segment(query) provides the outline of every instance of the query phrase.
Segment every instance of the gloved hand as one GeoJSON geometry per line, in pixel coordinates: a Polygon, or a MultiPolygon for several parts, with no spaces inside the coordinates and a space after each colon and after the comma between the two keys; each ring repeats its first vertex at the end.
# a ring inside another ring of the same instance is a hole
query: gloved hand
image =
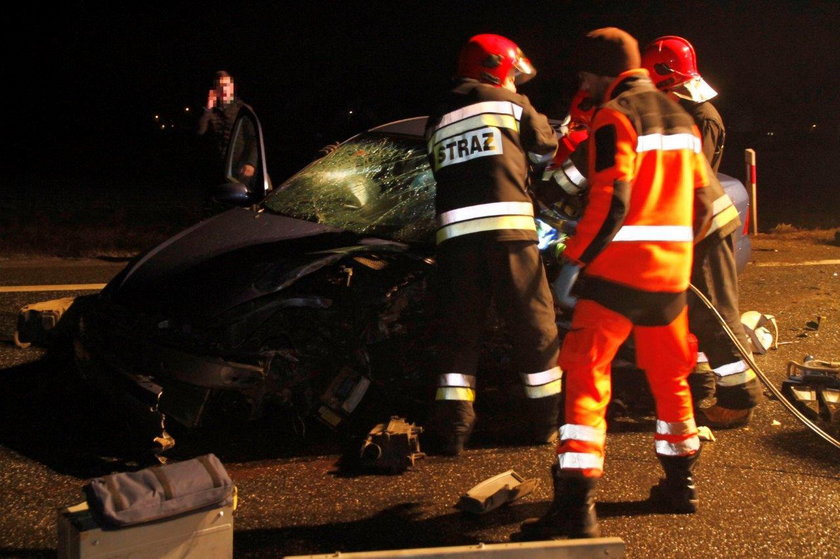
{"type": "Polygon", "coordinates": [[[580,266],[571,262],[567,262],[560,270],[559,274],[552,284],[552,288],[557,302],[561,309],[565,311],[570,311],[576,306],[577,298],[571,295],[571,290],[580,272],[580,266]]]}

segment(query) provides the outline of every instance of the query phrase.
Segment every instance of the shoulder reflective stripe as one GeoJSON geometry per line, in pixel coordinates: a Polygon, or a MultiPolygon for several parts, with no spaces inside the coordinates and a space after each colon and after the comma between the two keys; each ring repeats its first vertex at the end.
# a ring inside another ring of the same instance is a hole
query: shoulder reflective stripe
{"type": "Polygon", "coordinates": [[[537,386],[558,380],[562,377],[562,369],[558,366],[548,370],[535,373],[526,374],[524,373],[520,374],[523,384],[530,386],[537,386]]]}
{"type": "Polygon", "coordinates": [[[693,232],[691,226],[646,225],[633,226],[624,225],[618,232],[612,240],[616,242],[657,241],[689,242],[693,242],[693,232]]]}
{"type": "Polygon", "coordinates": [[[678,134],[651,134],[638,137],[636,150],[638,153],[658,150],[667,151],[687,149],[696,153],[701,153],[701,140],[692,134],[686,133],[680,133],[678,134]]]}
{"type": "Polygon", "coordinates": [[[560,165],[571,182],[580,187],[587,183],[587,180],[571,160],[572,159],[568,159],[560,165]]]}
{"type": "Polygon", "coordinates": [[[438,227],[442,227],[457,222],[465,221],[478,218],[495,216],[518,215],[533,216],[533,204],[529,202],[496,202],[459,208],[442,213],[436,218],[438,227]]]}
{"type": "Polygon", "coordinates": [[[707,356],[704,352],[700,351],[697,355],[697,363],[708,363],[709,361],[707,356]]]}
{"type": "Polygon", "coordinates": [[[714,368],[713,370],[715,374],[722,377],[743,372],[749,368],[746,362],[742,360],[741,360],[723,365],[719,367],[714,368]]]}
{"type": "Polygon", "coordinates": [[[484,101],[467,106],[451,112],[444,115],[435,129],[436,130],[454,123],[476,115],[487,113],[495,113],[505,115],[512,115],[516,120],[520,120],[523,110],[520,106],[508,101],[484,101]]]}
{"type": "Polygon", "coordinates": [[[474,388],[476,385],[476,376],[450,373],[448,374],[443,374],[438,376],[438,386],[443,387],[451,386],[452,387],[469,387],[474,388]]]}
{"type": "Polygon", "coordinates": [[[694,419],[682,422],[667,422],[657,419],[656,424],[656,434],[665,435],[689,435],[696,434],[697,428],[694,419]]]}
{"type": "Polygon", "coordinates": [[[532,399],[537,399],[562,393],[562,383],[560,379],[540,386],[524,386],[524,391],[527,398],[532,399]]]}
{"type": "Polygon", "coordinates": [[[480,114],[444,127],[438,127],[431,136],[427,143],[430,149],[447,140],[457,138],[462,136],[468,132],[489,127],[494,128],[504,128],[519,132],[519,123],[514,117],[509,115],[489,114],[480,114]]]}
{"type": "Polygon", "coordinates": [[[528,152],[529,159],[533,164],[538,165],[545,163],[552,160],[554,153],[540,154],[532,152],[528,152]]]}
{"type": "Polygon", "coordinates": [[[716,386],[729,387],[742,385],[757,377],[756,373],[750,368],[743,372],[721,377],[716,377],[716,386]]]}
{"type": "Polygon", "coordinates": [[[562,453],[558,455],[558,464],[561,469],[588,469],[603,470],[603,465],[604,461],[603,457],[585,453],[562,453]]]}
{"type": "Polygon", "coordinates": [[[437,389],[436,393],[435,400],[469,401],[471,402],[475,400],[475,391],[469,388],[443,387],[437,389]]]}
{"type": "Polygon", "coordinates": [[[655,450],[657,454],[667,456],[684,456],[700,449],[700,441],[698,436],[694,436],[685,440],[674,443],[663,440],[655,440],[655,450]]]}
{"type": "Polygon", "coordinates": [[[536,232],[536,224],[533,217],[525,216],[501,216],[478,219],[471,221],[454,223],[439,229],[436,235],[436,243],[439,244],[449,239],[462,235],[486,231],[505,229],[525,230],[536,232]]]}
{"type": "Polygon", "coordinates": [[[574,440],[590,442],[601,444],[605,441],[606,435],[606,431],[594,428],[590,426],[575,424],[565,424],[560,427],[560,440],[574,440]]]}

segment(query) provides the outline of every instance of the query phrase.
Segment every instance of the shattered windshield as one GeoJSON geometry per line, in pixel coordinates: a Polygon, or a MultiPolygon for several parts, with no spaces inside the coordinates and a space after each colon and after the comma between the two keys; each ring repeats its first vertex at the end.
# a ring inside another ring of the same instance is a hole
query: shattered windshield
{"type": "Polygon", "coordinates": [[[380,133],[367,133],[352,139],[288,179],[266,199],[265,204],[269,210],[288,216],[342,228],[359,234],[383,237],[401,242],[431,242],[434,231],[434,207],[435,183],[426,156],[425,148],[421,139],[384,135],[380,133]]]}

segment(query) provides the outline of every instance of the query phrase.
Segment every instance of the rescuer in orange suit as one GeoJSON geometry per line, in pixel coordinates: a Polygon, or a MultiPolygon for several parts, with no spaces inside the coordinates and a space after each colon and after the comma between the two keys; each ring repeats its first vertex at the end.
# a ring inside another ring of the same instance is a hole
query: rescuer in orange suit
{"type": "MultiPolygon", "coordinates": [[[[656,403],[655,451],[666,475],[651,491],[651,499],[668,512],[694,513],[698,504],[692,471],[699,455],[700,445],[687,379],[696,359],[696,348],[689,343],[686,297],[690,274],[693,242],[707,229],[711,210],[706,187],[708,180],[697,127],[688,113],[654,87],[646,70],[640,68],[640,52],[635,38],[618,28],[600,28],[585,35],[578,48],[578,61],[582,86],[599,103],[588,142],[588,203],[563,255],[568,262],[560,271],[560,280],[571,284],[581,268],[584,275],[570,330],[563,341],[559,361],[565,376],[565,423],[561,428],[553,472],[554,500],[546,516],[522,523],[521,539],[535,539],[595,537],[600,535],[594,505],[594,486],[603,473],[606,431],[606,412],[611,392],[611,363],[620,345],[632,334],[635,340],[637,365],[644,370],[656,403]]],[[[564,291],[555,281],[555,291],[564,291]]]]}
{"type": "Polygon", "coordinates": [[[472,37],[459,54],[456,84],[429,116],[426,131],[428,156],[437,184],[436,196],[438,289],[441,324],[435,398],[427,427],[429,451],[454,457],[461,453],[473,429],[477,366],[485,326],[491,302],[506,323],[512,348],[511,360],[520,376],[531,415],[532,441],[540,444],[557,439],[562,372],[556,363],[559,345],[552,296],[538,250],[534,206],[528,188],[531,166],[547,165],[557,148],[557,138],[545,115],[538,113],[526,96],[516,93],[517,86],[534,76],[534,67],[514,42],[499,35],[483,34],[472,37]]]}
{"type": "MultiPolygon", "coordinates": [[[[715,176],[721,160],[725,141],[725,129],[721,116],[709,100],[718,95],[703,79],[698,71],[695,50],[692,44],[682,37],[664,36],[653,40],[642,52],[642,65],[649,73],[656,87],[670,96],[692,115],[701,132],[703,152],[711,167],[710,180],[713,204],[712,224],[704,239],[695,245],[691,282],[714,306],[745,349],[751,346],[740,320],[738,279],[733,234],[741,224],[737,210],[715,176]]],[[[730,428],[747,425],[758,402],[760,387],[756,376],[712,312],[691,292],[688,299],[690,331],[697,337],[699,345],[698,363],[689,378],[699,422],[717,428],[730,428]]]]}

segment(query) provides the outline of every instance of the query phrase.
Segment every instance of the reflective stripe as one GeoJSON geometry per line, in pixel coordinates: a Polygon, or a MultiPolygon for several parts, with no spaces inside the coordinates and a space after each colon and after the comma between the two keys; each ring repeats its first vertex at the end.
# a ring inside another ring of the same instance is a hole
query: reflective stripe
{"type": "Polygon", "coordinates": [[[533,217],[525,216],[501,216],[497,217],[489,217],[466,222],[458,222],[439,229],[436,235],[436,243],[439,244],[449,239],[462,235],[486,231],[505,229],[511,229],[532,231],[536,232],[536,224],[533,217]]]}
{"type": "Polygon", "coordinates": [[[449,386],[460,387],[469,387],[474,388],[476,385],[476,380],[475,376],[452,373],[448,374],[443,374],[438,376],[438,386],[443,387],[449,386]]]}
{"type": "Polygon", "coordinates": [[[716,385],[729,387],[734,386],[742,385],[757,377],[756,373],[750,368],[745,371],[738,373],[722,377],[716,377],[716,385]]]}
{"type": "Polygon", "coordinates": [[[469,402],[475,401],[475,391],[470,388],[448,387],[439,387],[436,392],[435,400],[471,401],[469,402]]]}
{"type": "Polygon", "coordinates": [[[687,435],[696,434],[697,430],[696,424],[693,418],[691,420],[680,422],[667,422],[657,419],[656,424],[656,434],[665,435],[687,435]]]}
{"type": "Polygon", "coordinates": [[[606,436],[606,431],[589,426],[577,424],[565,424],[560,427],[560,440],[574,440],[590,442],[600,444],[604,443],[606,436]]]}
{"type": "Polygon", "coordinates": [[[734,206],[730,206],[720,213],[714,215],[711,225],[706,235],[707,236],[711,233],[721,228],[735,219],[738,218],[738,214],[737,210],[734,206]]]}
{"type": "Polygon", "coordinates": [[[707,363],[709,362],[708,358],[704,352],[698,352],[697,357],[697,363],[707,363]]]}
{"type": "Polygon", "coordinates": [[[682,133],[666,135],[657,133],[638,137],[636,151],[638,153],[658,150],[667,151],[687,149],[696,153],[701,153],[701,139],[689,133],[682,133]]]}
{"type": "Polygon", "coordinates": [[[558,380],[562,377],[562,370],[558,365],[548,370],[535,373],[527,374],[523,373],[520,375],[523,383],[529,386],[537,386],[558,380]]]}
{"type": "Polygon", "coordinates": [[[517,120],[521,119],[523,108],[509,101],[485,101],[470,105],[444,115],[436,128],[439,129],[443,127],[473,116],[485,113],[495,113],[514,116],[517,120]]]}
{"type": "Polygon", "coordinates": [[[438,227],[442,227],[455,222],[459,222],[483,217],[513,215],[522,215],[533,216],[533,204],[529,202],[496,202],[492,203],[482,204],[459,208],[447,211],[436,217],[438,227]]]}
{"type": "Polygon", "coordinates": [[[743,372],[747,370],[749,366],[742,360],[740,360],[735,362],[729,363],[713,369],[714,373],[719,376],[723,377],[743,372]]]}
{"type": "Polygon", "coordinates": [[[532,399],[536,399],[555,395],[562,393],[562,382],[558,380],[539,386],[524,386],[524,391],[527,398],[532,399]]]}
{"type": "Polygon", "coordinates": [[[656,241],[693,242],[693,229],[689,226],[657,225],[624,225],[618,232],[613,239],[613,241],[620,242],[656,241]]]}
{"type": "Polygon", "coordinates": [[[698,436],[694,436],[685,440],[674,443],[663,440],[655,440],[655,450],[657,454],[668,456],[684,456],[700,449],[700,441],[698,436]]]}
{"type": "Polygon", "coordinates": [[[561,469],[590,469],[603,470],[604,458],[586,453],[562,453],[558,455],[558,464],[561,469]]]}
{"type": "Polygon", "coordinates": [[[561,164],[561,167],[571,182],[578,186],[582,187],[588,182],[586,178],[577,168],[574,164],[571,159],[567,159],[566,161],[561,164]]]}
{"type": "Polygon", "coordinates": [[[431,152],[434,146],[453,137],[462,135],[467,132],[474,130],[490,127],[495,128],[501,128],[519,131],[519,124],[518,119],[510,115],[488,114],[480,114],[446,125],[441,124],[436,127],[435,130],[427,142],[427,146],[431,152]]]}
{"type": "Polygon", "coordinates": [[[712,205],[712,211],[713,215],[717,215],[725,210],[730,207],[734,207],[733,203],[729,196],[725,193],[715,200],[712,205]]]}
{"type": "Polygon", "coordinates": [[[532,152],[528,152],[529,159],[533,164],[538,165],[545,163],[553,159],[554,153],[541,154],[532,152]]]}

